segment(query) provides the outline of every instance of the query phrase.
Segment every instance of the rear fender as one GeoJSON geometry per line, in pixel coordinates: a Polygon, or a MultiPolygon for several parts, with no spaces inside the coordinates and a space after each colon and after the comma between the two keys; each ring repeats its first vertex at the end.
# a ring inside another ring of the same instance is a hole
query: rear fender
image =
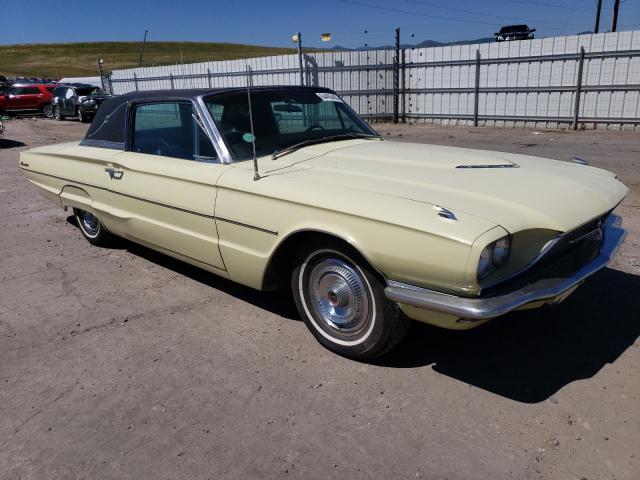
{"type": "Polygon", "coordinates": [[[76,208],[87,211],[93,212],[93,202],[89,194],[84,190],[75,186],[68,185],[65,186],[60,194],[60,200],[62,205],[65,209],[69,207],[76,208]]]}

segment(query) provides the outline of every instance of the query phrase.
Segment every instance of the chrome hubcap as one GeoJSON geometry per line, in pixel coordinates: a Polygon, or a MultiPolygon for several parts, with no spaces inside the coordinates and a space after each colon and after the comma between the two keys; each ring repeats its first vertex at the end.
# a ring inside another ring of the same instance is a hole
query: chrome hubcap
{"type": "Polygon", "coordinates": [[[366,323],[369,313],[369,303],[364,284],[359,274],[352,266],[338,259],[325,259],[314,266],[309,275],[309,296],[311,305],[316,313],[329,327],[345,332],[351,332],[359,329],[366,323]]]}
{"type": "Polygon", "coordinates": [[[78,216],[80,220],[81,226],[86,233],[90,236],[95,236],[98,234],[100,226],[99,221],[94,215],[88,212],[84,211],[79,211],[78,216]]]}

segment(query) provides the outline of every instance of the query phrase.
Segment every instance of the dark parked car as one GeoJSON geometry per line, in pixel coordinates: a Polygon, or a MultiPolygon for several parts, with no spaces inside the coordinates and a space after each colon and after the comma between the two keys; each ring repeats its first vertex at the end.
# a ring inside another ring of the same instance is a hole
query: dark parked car
{"type": "Polygon", "coordinates": [[[53,115],[58,120],[62,120],[66,117],[76,117],[82,122],[87,122],[91,120],[95,114],[99,106],[108,96],[98,87],[86,84],[75,84],[71,85],[60,85],[55,89],[52,102],[53,108],[53,115]]]}
{"type": "Polygon", "coordinates": [[[29,113],[38,112],[43,113],[46,107],[50,104],[52,97],[52,91],[56,88],[52,85],[34,84],[14,84],[0,96],[0,114],[4,113],[8,115],[13,115],[21,113],[29,113]]]}
{"type": "Polygon", "coordinates": [[[537,29],[531,29],[526,25],[511,25],[509,26],[503,26],[499,32],[494,33],[497,42],[506,41],[520,40],[533,39],[534,37],[533,33],[537,29]]]}

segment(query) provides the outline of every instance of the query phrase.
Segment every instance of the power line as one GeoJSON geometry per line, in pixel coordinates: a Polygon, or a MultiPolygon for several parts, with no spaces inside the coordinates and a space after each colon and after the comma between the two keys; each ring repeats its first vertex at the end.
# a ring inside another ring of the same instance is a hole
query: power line
{"type": "Polygon", "coordinates": [[[432,15],[419,12],[405,10],[374,5],[356,1],[354,0],[338,0],[339,2],[352,4],[364,7],[376,9],[390,12],[421,16],[434,19],[445,20],[463,23],[469,23],[485,25],[489,25],[495,28],[495,22],[490,23],[486,22],[470,20],[465,20],[456,18],[432,15]]]}
{"type": "Polygon", "coordinates": [[[508,2],[515,3],[535,5],[548,7],[568,10],[575,11],[577,7],[570,7],[562,5],[547,3],[543,2],[539,2],[531,0],[507,0],[508,2]]]}
{"type": "Polygon", "coordinates": [[[508,16],[491,14],[478,11],[469,10],[451,7],[447,7],[416,0],[401,0],[408,3],[410,3],[445,10],[477,15],[501,19],[512,20],[518,20],[538,23],[538,24],[561,25],[584,26],[583,24],[574,24],[563,22],[550,22],[546,20],[543,20],[528,18],[513,16],[508,16]]]}

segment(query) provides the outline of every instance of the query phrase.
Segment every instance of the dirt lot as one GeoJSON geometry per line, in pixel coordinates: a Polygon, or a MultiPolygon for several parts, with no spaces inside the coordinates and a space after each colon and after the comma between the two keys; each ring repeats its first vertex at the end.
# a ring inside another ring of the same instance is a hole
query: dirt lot
{"type": "Polygon", "coordinates": [[[375,364],[354,363],[324,350],[306,330],[286,295],[273,297],[238,286],[130,243],[115,249],[97,249],[85,242],[66,214],[42,199],[17,171],[18,153],[31,146],[80,138],[86,127],[76,122],[23,119],[8,122],[6,136],[11,139],[0,152],[0,479],[123,479],[289,478],[560,479],[640,479],[640,185],[640,135],[628,132],[571,132],[420,126],[376,126],[391,138],[518,152],[561,159],[575,155],[614,171],[633,191],[619,208],[630,234],[617,260],[557,308],[513,314],[472,331],[455,334],[415,323],[400,349],[375,364]]]}

